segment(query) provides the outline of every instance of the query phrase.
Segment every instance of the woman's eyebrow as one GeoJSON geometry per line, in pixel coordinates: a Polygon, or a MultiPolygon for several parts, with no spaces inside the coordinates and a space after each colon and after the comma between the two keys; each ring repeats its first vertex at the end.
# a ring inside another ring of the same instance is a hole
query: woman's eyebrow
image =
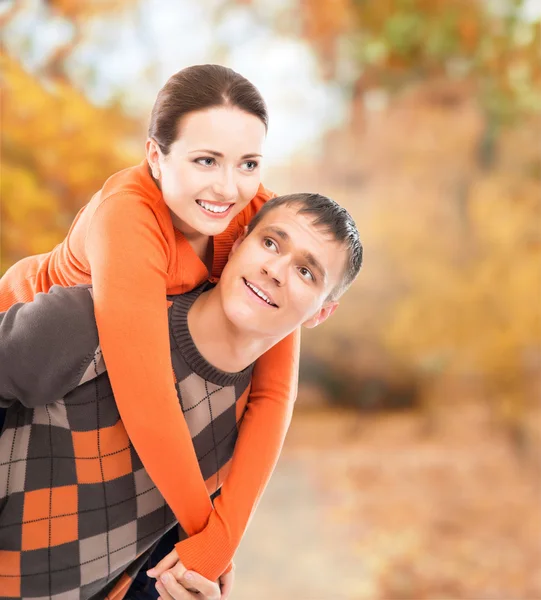
{"type": "MultiPolygon", "coordinates": [[[[223,158],[224,157],[223,153],[218,152],[218,151],[207,149],[198,149],[196,150],[190,151],[190,153],[203,153],[201,152],[207,153],[219,158],[223,158]]],[[[242,156],[241,159],[245,159],[258,157],[262,157],[262,155],[257,153],[249,153],[242,156]]]]}

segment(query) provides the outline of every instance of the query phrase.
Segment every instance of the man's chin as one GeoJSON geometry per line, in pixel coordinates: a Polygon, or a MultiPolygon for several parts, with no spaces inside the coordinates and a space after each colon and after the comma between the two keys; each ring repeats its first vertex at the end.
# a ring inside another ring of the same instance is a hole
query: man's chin
{"type": "Polygon", "coordinates": [[[242,331],[246,330],[247,332],[252,330],[257,327],[258,318],[250,308],[239,301],[235,302],[232,298],[230,306],[226,306],[225,309],[226,316],[229,321],[237,330],[242,331]]]}

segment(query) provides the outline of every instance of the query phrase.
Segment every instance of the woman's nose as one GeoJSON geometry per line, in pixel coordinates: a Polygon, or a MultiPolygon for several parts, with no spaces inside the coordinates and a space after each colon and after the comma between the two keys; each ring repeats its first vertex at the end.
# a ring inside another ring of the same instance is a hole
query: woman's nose
{"type": "Polygon", "coordinates": [[[234,173],[227,169],[222,173],[220,178],[214,183],[214,191],[224,202],[232,202],[236,200],[238,194],[237,183],[234,173]]]}

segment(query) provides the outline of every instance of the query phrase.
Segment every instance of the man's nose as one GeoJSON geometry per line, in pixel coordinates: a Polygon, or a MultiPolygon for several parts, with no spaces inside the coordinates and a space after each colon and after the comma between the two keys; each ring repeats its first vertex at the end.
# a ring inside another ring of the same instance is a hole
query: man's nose
{"type": "Polygon", "coordinates": [[[262,272],[274,280],[275,284],[279,286],[283,286],[286,280],[287,274],[287,263],[288,261],[286,256],[278,256],[268,260],[262,268],[262,272]]]}
{"type": "Polygon", "coordinates": [[[236,178],[232,168],[224,168],[220,175],[220,177],[215,181],[213,186],[215,194],[224,202],[232,202],[236,200],[238,194],[238,190],[236,178]]]}

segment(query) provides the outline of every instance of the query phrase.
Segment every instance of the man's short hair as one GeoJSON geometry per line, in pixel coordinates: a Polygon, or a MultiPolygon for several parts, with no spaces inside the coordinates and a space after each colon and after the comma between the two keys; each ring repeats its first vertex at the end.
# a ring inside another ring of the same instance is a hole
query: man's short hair
{"type": "Polygon", "coordinates": [[[315,193],[297,193],[275,197],[266,202],[249,223],[247,234],[251,233],[254,229],[269,212],[283,205],[295,207],[299,207],[297,213],[314,216],[313,225],[331,234],[334,239],[345,247],[348,253],[348,259],[339,284],[332,291],[327,299],[329,301],[335,300],[345,292],[357,276],[361,267],[363,258],[363,249],[355,222],[347,210],[331,199],[323,195],[315,193]]]}

